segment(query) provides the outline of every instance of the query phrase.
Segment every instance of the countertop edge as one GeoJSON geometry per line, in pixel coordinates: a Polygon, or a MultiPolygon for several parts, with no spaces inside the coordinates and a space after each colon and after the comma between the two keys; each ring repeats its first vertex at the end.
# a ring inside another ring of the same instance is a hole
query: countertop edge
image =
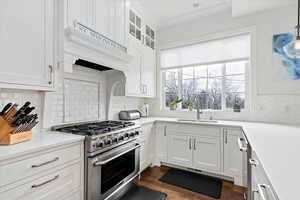
{"type": "MultiPolygon", "coordinates": [[[[83,141],[85,137],[83,136],[79,136],[73,137],[71,134],[69,138],[67,138],[65,134],[53,132],[49,132],[45,133],[34,133],[37,134],[45,134],[38,137],[48,136],[52,134],[62,134],[63,137],[66,137],[60,141],[58,139],[57,142],[47,144],[43,144],[35,146],[36,145],[32,144],[32,147],[24,142],[24,144],[28,145],[28,147],[24,148],[24,150],[17,151],[17,150],[14,152],[8,152],[7,155],[0,155],[0,163],[3,162],[10,160],[18,159],[19,157],[27,155],[33,153],[37,153],[41,151],[46,151],[56,147],[63,147],[63,145],[70,145],[75,143],[79,143],[83,141]]],[[[1,146],[0,147],[1,150],[1,147],[8,148],[13,147],[11,148],[15,147],[11,145],[9,146],[7,145],[3,146],[5,145],[1,146]]],[[[18,143],[20,144],[15,144],[16,146],[23,143],[18,143]]]]}

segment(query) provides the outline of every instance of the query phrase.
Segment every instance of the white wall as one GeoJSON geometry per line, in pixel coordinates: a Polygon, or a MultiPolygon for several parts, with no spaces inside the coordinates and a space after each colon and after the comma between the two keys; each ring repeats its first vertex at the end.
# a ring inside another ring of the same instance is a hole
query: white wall
{"type": "MultiPolygon", "coordinates": [[[[242,29],[246,27],[255,27],[256,31],[255,48],[255,53],[256,61],[252,66],[252,78],[251,85],[253,89],[252,96],[252,102],[253,108],[250,112],[236,113],[231,113],[213,112],[214,117],[220,119],[226,119],[259,121],[283,123],[289,123],[300,124],[300,81],[274,81],[272,75],[272,35],[278,33],[293,32],[297,21],[297,9],[293,7],[289,7],[254,15],[238,18],[232,18],[230,13],[225,13],[218,16],[202,18],[188,23],[164,28],[158,31],[158,43],[160,47],[166,47],[184,43],[187,41],[191,41],[205,37],[212,34],[242,29]]],[[[195,117],[195,113],[181,112],[173,112],[165,110],[160,110],[160,89],[159,85],[160,80],[158,78],[158,96],[154,101],[150,101],[151,107],[152,115],[159,115],[177,117],[195,117]]],[[[210,115],[208,112],[205,117],[210,115]]],[[[157,76],[160,77],[160,71],[157,76]]]]}

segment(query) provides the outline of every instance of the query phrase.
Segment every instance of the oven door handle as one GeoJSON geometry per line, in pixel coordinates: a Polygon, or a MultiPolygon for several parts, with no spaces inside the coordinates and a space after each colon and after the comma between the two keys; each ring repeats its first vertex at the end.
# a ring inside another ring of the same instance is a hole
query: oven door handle
{"type": "Polygon", "coordinates": [[[136,146],[129,149],[121,153],[106,160],[97,161],[92,164],[96,167],[99,166],[104,165],[113,160],[131,151],[141,147],[141,145],[136,145],[136,146]]]}

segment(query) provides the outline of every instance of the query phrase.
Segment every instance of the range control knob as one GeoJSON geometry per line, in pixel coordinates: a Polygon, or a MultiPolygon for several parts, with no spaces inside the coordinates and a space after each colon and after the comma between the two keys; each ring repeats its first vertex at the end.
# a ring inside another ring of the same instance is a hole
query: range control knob
{"type": "Polygon", "coordinates": [[[130,137],[129,136],[129,133],[125,133],[124,136],[126,138],[130,137]]]}
{"type": "Polygon", "coordinates": [[[135,133],[133,132],[131,132],[130,135],[130,137],[134,137],[135,133]]]}
{"type": "Polygon", "coordinates": [[[117,137],[113,137],[115,138],[112,138],[112,143],[117,143],[118,142],[118,138],[117,137]]]}
{"type": "Polygon", "coordinates": [[[135,136],[138,136],[139,135],[139,131],[135,131],[135,136]]]}
{"type": "Polygon", "coordinates": [[[97,148],[103,148],[104,147],[104,143],[105,142],[101,141],[97,143],[97,148]]]}
{"type": "Polygon", "coordinates": [[[112,140],[111,139],[107,139],[105,142],[106,147],[107,145],[111,145],[112,144],[112,140]]]}
{"type": "Polygon", "coordinates": [[[124,136],[122,135],[118,137],[119,142],[120,141],[123,141],[124,140],[124,136]]]}

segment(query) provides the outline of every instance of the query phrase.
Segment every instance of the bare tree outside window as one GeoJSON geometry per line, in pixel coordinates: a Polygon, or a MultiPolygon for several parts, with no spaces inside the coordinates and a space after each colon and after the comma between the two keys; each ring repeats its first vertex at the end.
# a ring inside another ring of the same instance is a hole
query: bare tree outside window
{"type": "Polygon", "coordinates": [[[196,106],[197,98],[199,98],[201,110],[217,110],[232,109],[235,104],[240,104],[242,109],[245,108],[245,68],[247,61],[238,61],[240,62],[225,63],[210,65],[204,65],[191,67],[187,68],[167,70],[165,73],[165,104],[168,108],[170,104],[178,96],[183,99],[181,110],[188,109],[188,102],[193,102],[194,107],[196,106]]]}

